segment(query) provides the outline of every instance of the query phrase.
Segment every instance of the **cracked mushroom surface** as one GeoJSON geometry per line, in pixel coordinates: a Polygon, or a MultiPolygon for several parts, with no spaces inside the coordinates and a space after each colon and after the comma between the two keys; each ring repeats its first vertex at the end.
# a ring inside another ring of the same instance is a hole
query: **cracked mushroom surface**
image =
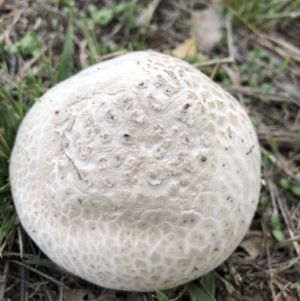
{"type": "Polygon", "coordinates": [[[11,158],[10,177],[14,202],[22,225],[39,247],[55,262],[71,272],[100,286],[122,290],[149,291],[174,287],[192,280],[212,270],[226,259],[238,245],[248,229],[258,201],[260,186],[260,151],[255,131],[245,110],[234,98],[198,70],[187,63],[169,56],[150,51],[132,53],[92,66],[49,90],[31,109],[21,124],[11,158]]]}

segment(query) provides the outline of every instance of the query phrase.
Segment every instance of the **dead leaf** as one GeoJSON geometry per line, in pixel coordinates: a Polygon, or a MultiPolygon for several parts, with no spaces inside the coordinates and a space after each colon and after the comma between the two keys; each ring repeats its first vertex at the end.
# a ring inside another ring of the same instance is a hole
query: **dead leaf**
{"type": "Polygon", "coordinates": [[[190,38],[178,46],[172,51],[172,55],[177,58],[182,59],[196,58],[198,62],[206,61],[208,58],[204,55],[197,52],[196,41],[196,39],[194,38],[190,38]]]}
{"type": "MultiPolygon", "coordinates": [[[[246,235],[243,241],[241,242],[240,247],[244,249],[248,254],[250,257],[254,258],[261,254],[261,253],[265,251],[264,240],[263,233],[260,231],[249,231],[246,235]]],[[[273,243],[273,241],[271,238],[266,240],[269,248],[273,243]]]]}
{"type": "Polygon", "coordinates": [[[208,8],[203,10],[195,10],[193,16],[192,29],[193,33],[192,35],[196,37],[197,47],[200,52],[207,52],[213,48],[220,40],[221,36],[221,27],[223,22],[220,13],[216,9],[212,8],[208,8]]]}
{"type": "Polygon", "coordinates": [[[262,248],[263,239],[260,237],[253,237],[253,238],[246,240],[243,241],[240,245],[248,254],[250,257],[254,258],[261,254],[262,248]]]}
{"type": "Polygon", "coordinates": [[[196,39],[194,38],[190,38],[175,48],[172,52],[173,56],[180,59],[184,59],[188,58],[193,57],[197,54],[196,39]]]}

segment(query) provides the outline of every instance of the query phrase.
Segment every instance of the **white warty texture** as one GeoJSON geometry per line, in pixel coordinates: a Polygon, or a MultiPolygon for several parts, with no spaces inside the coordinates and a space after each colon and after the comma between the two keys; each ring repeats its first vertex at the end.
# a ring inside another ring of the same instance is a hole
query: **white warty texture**
{"type": "Polygon", "coordinates": [[[169,56],[149,51],[136,52],[92,66],[51,89],[34,105],[25,118],[19,130],[11,158],[10,177],[14,202],[21,222],[27,232],[42,250],[55,262],[69,271],[100,286],[122,290],[149,291],[174,287],[194,279],[213,269],[225,260],[238,245],[248,229],[258,201],[260,186],[260,153],[256,134],[247,113],[237,101],[202,73],[187,63],[169,56]]]}

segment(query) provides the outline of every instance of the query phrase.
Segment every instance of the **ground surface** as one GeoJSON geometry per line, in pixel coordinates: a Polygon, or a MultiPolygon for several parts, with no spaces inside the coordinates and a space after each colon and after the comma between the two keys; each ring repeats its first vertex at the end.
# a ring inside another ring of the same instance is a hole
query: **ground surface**
{"type": "Polygon", "coordinates": [[[169,299],[184,300],[222,300],[231,301],[300,300],[300,169],[299,165],[300,159],[300,1],[238,1],[224,0],[209,2],[176,0],[131,1],[121,2],[112,0],[92,1],[46,0],[0,0],[0,211],[0,249],[2,256],[0,263],[0,300],[155,300],[155,292],[149,293],[113,292],[102,289],[68,274],[48,260],[20,228],[13,208],[8,181],[8,160],[18,126],[27,109],[51,86],[87,66],[132,50],[151,49],[162,52],[170,52],[175,56],[188,60],[234,95],[246,108],[255,126],[261,146],[262,158],[262,173],[260,202],[248,233],[233,255],[213,272],[194,283],[156,294],[160,301],[169,299]],[[218,13],[208,7],[217,8],[218,13]]]}

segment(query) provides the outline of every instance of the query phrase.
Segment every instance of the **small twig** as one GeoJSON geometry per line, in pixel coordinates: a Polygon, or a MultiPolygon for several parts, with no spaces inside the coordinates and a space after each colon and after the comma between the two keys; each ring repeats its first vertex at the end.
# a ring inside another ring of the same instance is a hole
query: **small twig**
{"type": "Polygon", "coordinates": [[[38,291],[40,290],[41,286],[39,283],[38,285],[35,286],[37,287],[35,287],[33,292],[32,293],[28,295],[28,298],[29,300],[33,298],[38,291]]]}
{"type": "Polygon", "coordinates": [[[226,26],[227,36],[228,49],[229,53],[229,57],[233,58],[233,61],[235,61],[235,55],[233,39],[232,27],[231,24],[230,19],[227,15],[226,19],[226,23],[225,21],[226,26]]]}
{"type": "Polygon", "coordinates": [[[230,289],[240,296],[240,292],[237,290],[236,290],[234,286],[222,277],[217,273],[216,272],[214,273],[216,277],[220,280],[226,285],[229,287],[230,287],[230,289]]]}
{"type": "MultiPolygon", "coordinates": [[[[287,226],[291,239],[295,238],[294,233],[294,227],[290,219],[288,210],[286,204],[286,202],[282,194],[277,196],[277,201],[279,206],[285,222],[287,226]]],[[[297,254],[300,258],[300,247],[298,242],[297,241],[293,241],[293,244],[297,254]]]]}
{"type": "Polygon", "coordinates": [[[278,301],[281,296],[285,291],[291,283],[289,281],[282,289],[275,297],[273,300],[274,301],[278,301]]]}
{"type": "MultiPolygon", "coordinates": [[[[28,275],[27,271],[24,266],[21,266],[21,273],[20,277],[22,280],[20,284],[20,299],[21,301],[25,301],[26,299],[26,295],[28,275]]],[[[20,255],[22,263],[24,263],[25,260],[23,256],[24,250],[24,244],[26,247],[26,236],[24,231],[23,228],[18,227],[18,233],[19,243],[20,255]]]]}
{"type": "Polygon", "coordinates": [[[232,86],[228,87],[221,84],[222,87],[226,90],[231,93],[241,93],[245,95],[255,97],[260,99],[263,101],[269,102],[271,101],[281,103],[294,103],[300,107],[300,103],[299,99],[295,99],[290,97],[287,93],[284,93],[276,91],[272,91],[267,94],[263,93],[263,92],[256,88],[247,87],[243,86],[232,86]]]}
{"type": "Polygon", "coordinates": [[[285,172],[288,176],[292,178],[299,183],[300,183],[300,179],[299,179],[283,165],[281,161],[272,154],[267,151],[266,149],[261,146],[261,151],[264,155],[268,155],[268,156],[272,163],[276,164],[281,170],[285,172]]]}
{"type": "Polygon", "coordinates": [[[217,301],[211,293],[207,288],[204,284],[203,286],[203,283],[200,282],[200,285],[202,289],[212,300],[213,301],[217,301]]]}
{"type": "Polygon", "coordinates": [[[228,57],[226,58],[220,59],[216,59],[203,62],[201,62],[193,64],[193,66],[198,67],[207,66],[211,65],[218,64],[233,63],[234,62],[234,58],[232,57],[228,57]]]}
{"type": "Polygon", "coordinates": [[[4,296],[6,289],[7,280],[7,276],[9,272],[10,265],[10,261],[8,260],[6,260],[4,269],[0,289],[0,300],[4,300],[4,296]]]}
{"type": "Polygon", "coordinates": [[[273,213],[278,214],[278,209],[275,194],[277,197],[277,189],[273,182],[267,179],[266,178],[266,183],[269,189],[270,194],[271,198],[271,200],[273,208],[273,213]]]}
{"type": "Polygon", "coordinates": [[[272,270],[271,268],[272,266],[270,252],[269,247],[267,241],[267,230],[265,225],[263,221],[261,224],[262,226],[263,232],[266,251],[267,257],[268,271],[266,271],[269,277],[268,285],[269,285],[270,290],[272,294],[273,300],[275,297],[275,293],[272,282],[273,276],[272,270]]]}
{"type": "Polygon", "coordinates": [[[274,268],[269,272],[275,273],[273,274],[277,273],[277,274],[290,268],[294,265],[298,263],[299,263],[300,257],[300,256],[295,258],[294,258],[290,260],[288,262],[277,264],[280,266],[278,267],[274,268]]]}
{"type": "Polygon", "coordinates": [[[148,299],[146,295],[144,294],[142,295],[143,301],[148,301],[148,299]]]}
{"type": "Polygon", "coordinates": [[[102,41],[105,42],[111,41],[116,34],[122,29],[123,25],[121,22],[120,24],[116,24],[113,28],[111,32],[102,38],[102,41]]]}
{"type": "Polygon", "coordinates": [[[100,61],[103,61],[117,57],[125,54],[129,52],[125,50],[121,50],[119,51],[118,51],[111,53],[103,55],[100,57],[100,61]]]}
{"type": "Polygon", "coordinates": [[[12,263],[15,263],[21,266],[23,266],[29,270],[36,273],[37,274],[43,277],[44,277],[50,281],[62,287],[67,288],[67,286],[63,283],[48,275],[34,268],[29,266],[26,264],[16,260],[11,260],[12,263]]]}
{"type": "Polygon", "coordinates": [[[145,25],[143,26],[145,26],[149,25],[153,17],[155,11],[159,4],[161,0],[154,0],[152,1],[151,1],[137,20],[136,24],[139,26],[145,25]]]}
{"type": "Polygon", "coordinates": [[[26,63],[19,71],[17,76],[20,77],[20,81],[21,80],[27,76],[27,74],[26,72],[31,69],[31,67],[40,57],[44,55],[44,53],[48,50],[50,46],[48,44],[48,46],[43,48],[38,55],[34,56],[33,58],[26,62],[26,63]]]}
{"type": "Polygon", "coordinates": [[[292,49],[288,46],[284,47],[283,44],[283,42],[278,40],[278,41],[274,38],[270,38],[264,35],[261,35],[256,41],[263,46],[278,54],[281,58],[286,59],[287,56],[291,56],[292,59],[297,62],[300,62],[300,53],[295,53],[295,49],[292,49]],[[288,52],[283,50],[288,50],[288,52]],[[280,46],[282,47],[277,47],[279,46],[280,46]],[[277,44],[278,46],[276,47],[277,44]]]}
{"type": "Polygon", "coordinates": [[[65,288],[61,287],[59,289],[59,301],[63,301],[64,297],[64,289],[65,288]]]}
{"type": "Polygon", "coordinates": [[[186,286],[185,285],[183,289],[178,295],[178,296],[172,299],[169,300],[172,301],[178,301],[180,298],[181,300],[181,298],[184,294],[186,290],[186,286]]]}
{"type": "MultiPolygon", "coordinates": [[[[10,262],[12,262],[8,259],[7,258],[5,265],[3,274],[2,279],[2,283],[0,289],[0,299],[1,301],[4,300],[4,295],[6,291],[7,279],[9,272],[10,266],[10,262]]],[[[16,235],[13,235],[9,237],[8,245],[8,249],[9,251],[12,249],[14,241],[14,236],[16,235]]],[[[16,231],[12,232],[15,233],[15,232],[16,231]]]]}
{"type": "Polygon", "coordinates": [[[46,294],[49,301],[53,301],[53,299],[50,293],[46,288],[45,290],[46,294]]]}
{"type": "Polygon", "coordinates": [[[220,66],[219,62],[218,64],[216,64],[211,75],[210,74],[210,79],[213,80],[220,66]]]}
{"type": "Polygon", "coordinates": [[[20,257],[22,260],[23,256],[23,250],[24,252],[23,245],[24,247],[23,240],[23,235],[22,235],[20,227],[17,228],[19,243],[20,257]]]}
{"type": "Polygon", "coordinates": [[[53,6],[49,5],[43,1],[37,0],[37,4],[44,8],[44,9],[49,11],[50,12],[54,13],[59,16],[64,18],[65,19],[69,18],[68,17],[68,15],[62,11],[53,6]]]}

